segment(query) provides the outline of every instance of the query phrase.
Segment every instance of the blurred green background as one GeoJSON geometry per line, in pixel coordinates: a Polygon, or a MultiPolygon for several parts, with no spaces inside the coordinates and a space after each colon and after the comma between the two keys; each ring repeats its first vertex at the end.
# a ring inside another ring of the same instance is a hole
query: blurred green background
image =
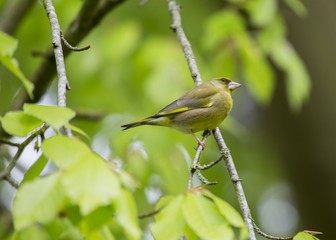
{"type": "MultiPolygon", "coordinates": [[[[222,133],[235,161],[255,220],[264,231],[276,235],[286,236],[305,229],[325,232],[320,239],[336,239],[335,221],[336,209],[336,120],[335,69],[336,44],[335,16],[336,2],[332,0],[303,0],[306,12],[298,5],[290,7],[284,3],[298,1],[224,1],[180,0],[183,27],[193,47],[203,80],[219,76],[229,76],[244,86],[233,93],[234,105],[231,116],[221,126],[222,133]],[[311,82],[287,42],[275,49],[272,40],[286,36],[283,26],[287,27],[287,37],[306,66],[311,82]],[[231,2],[241,2],[237,6],[231,2]]],[[[81,42],[80,46],[91,45],[91,50],[71,54],[66,61],[67,73],[72,90],[68,92],[68,106],[78,112],[80,116],[73,123],[89,134],[92,147],[103,156],[115,160],[138,180],[139,186],[135,194],[140,212],[150,211],[160,195],[181,193],[187,189],[188,168],[192,160],[196,143],[192,137],[165,128],[143,127],[121,132],[120,125],[151,115],[192,87],[193,83],[184,57],[176,37],[169,28],[171,21],[165,1],[150,0],[146,1],[128,0],[108,15],[100,25],[86,38],[81,42]],[[87,116],[98,116],[98,120],[89,120],[87,116]]],[[[15,55],[25,76],[31,76],[41,60],[32,56],[32,51],[42,51],[51,44],[50,29],[43,6],[36,1],[14,36],[20,41],[15,55]]],[[[20,96],[21,84],[12,74],[0,67],[0,112],[2,116],[20,96]]],[[[209,180],[217,180],[219,185],[206,187],[238,208],[236,197],[224,164],[220,164],[204,173],[209,180]]],[[[83,1],[66,1],[56,0],[55,6],[61,26],[65,30],[77,12],[83,1]]],[[[207,163],[218,158],[219,154],[215,141],[210,138],[200,161],[207,163]]],[[[56,83],[54,82],[42,102],[48,104],[56,104],[56,83]]],[[[12,1],[0,1],[0,17],[12,1]]],[[[1,222],[8,223],[7,211],[2,207],[1,222]]]]}

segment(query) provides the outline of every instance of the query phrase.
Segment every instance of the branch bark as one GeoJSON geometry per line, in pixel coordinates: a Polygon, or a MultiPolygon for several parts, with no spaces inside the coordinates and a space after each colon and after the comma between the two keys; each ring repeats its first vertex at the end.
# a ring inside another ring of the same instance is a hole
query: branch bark
{"type": "Polygon", "coordinates": [[[50,23],[51,28],[54,53],[55,58],[56,62],[56,67],[58,78],[58,106],[62,107],[66,107],[66,89],[70,89],[68,80],[66,74],[66,70],[64,61],[64,57],[63,53],[61,35],[61,31],[56,12],[51,0],[44,0],[43,3],[45,9],[47,13],[50,23]]]}
{"type": "MultiPolygon", "coordinates": [[[[213,132],[216,141],[224,160],[236,193],[242,214],[249,233],[250,240],[256,240],[253,223],[248,204],[244,193],[243,188],[236,169],[230,152],[225,143],[222,135],[218,127],[213,132]]],[[[173,21],[172,28],[176,34],[182,47],[191,73],[193,78],[196,85],[200,84],[202,81],[200,75],[191,46],[187,38],[184,33],[181,22],[180,8],[175,0],[167,0],[168,5],[171,16],[173,21]]],[[[194,159],[198,159],[197,155],[194,159]]]]}

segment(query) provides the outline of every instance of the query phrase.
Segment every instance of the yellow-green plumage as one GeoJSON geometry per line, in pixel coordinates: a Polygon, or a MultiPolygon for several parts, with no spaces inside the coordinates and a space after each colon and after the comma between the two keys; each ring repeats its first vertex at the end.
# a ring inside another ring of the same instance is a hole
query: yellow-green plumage
{"type": "Polygon", "coordinates": [[[193,133],[206,130],[211,130],[217,127],[226,117],[231,110],[232,106],[232,99],[231,94],[233,90],[241,86],[239,83],[236,83],[226,78],[218,78],[210,80],[199,85],[189,91],[184,95],[167,106],[154,115],[146,118],[140,121],[128,124],[122,126],[124,130],[143,125],[153,125],[170,127],[185,133],[193,133]]]}

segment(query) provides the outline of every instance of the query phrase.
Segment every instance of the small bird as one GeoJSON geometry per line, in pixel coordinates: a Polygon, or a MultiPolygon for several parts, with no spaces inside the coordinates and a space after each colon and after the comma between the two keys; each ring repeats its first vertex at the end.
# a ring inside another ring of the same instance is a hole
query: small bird
{"type": "Polygon", "coordinates": [[[205,82],[195,87],[176,100],[171,103],[154,115],[148,117],[140,121],[122,125],[123,130],[143,125],[149,125],[169,127],[184,133],[191,134],[204,149],[204,143],[194,134],[197,132],[207,130],[212,130],[219,126],[231,110],[233,102],[231,97],[232,91],[240,87],[241,84],[234,82],[227,78],[216,78],[205,82]]]}

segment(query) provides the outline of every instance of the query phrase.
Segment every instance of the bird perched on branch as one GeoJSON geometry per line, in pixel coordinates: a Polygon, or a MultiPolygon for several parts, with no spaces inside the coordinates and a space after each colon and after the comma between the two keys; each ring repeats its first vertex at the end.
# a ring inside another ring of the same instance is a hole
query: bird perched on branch
{"type": "Polygon", "coordinates": [[[172,128],[184,133],[192,134],[198,142],[198,143],[204,147],[204,143],[199,139],[198,139],[194,133],[206,130],[212,130],[219,126],[224,119],[225,119],[232,108],[233,103],[231,94],[233,90],[238,88],[242,85],[225,78],[216,78],[205,82],[195,87],[176,100],[171,103],[157,113],[142,120],[120,126],[125,130],[134,127],[145,125],[163,126],[172,128]]]}

